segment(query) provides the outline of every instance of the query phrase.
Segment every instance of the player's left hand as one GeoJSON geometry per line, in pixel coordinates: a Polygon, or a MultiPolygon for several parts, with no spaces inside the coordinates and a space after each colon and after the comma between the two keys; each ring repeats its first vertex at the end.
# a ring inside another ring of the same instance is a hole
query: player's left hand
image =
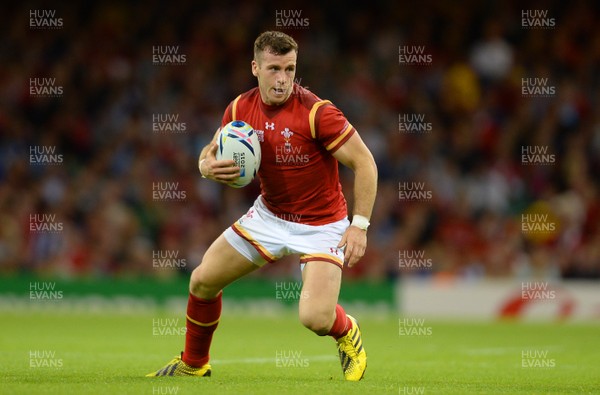
{"type": "Polygon", "coordinates": [[[367,232],[355,226],[349,226],[344,233],[340,242],[337,247],[340,248],[346,247],[344,253],[345,257],[344,261],[348,267],[353,267],[363,256],[365,252],[367,244],[367,232]]]}

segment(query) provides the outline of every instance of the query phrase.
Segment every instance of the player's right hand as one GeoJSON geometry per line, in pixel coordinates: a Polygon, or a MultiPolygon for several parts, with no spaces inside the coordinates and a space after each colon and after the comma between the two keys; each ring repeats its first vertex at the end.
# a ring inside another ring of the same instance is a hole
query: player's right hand
{"type": "Polygon", "coordinates": [[[203,161],[199,160],[199,168],[200,172],[204,177],[221,183],[228,184],[236,180],[240,175],[240,168],[235,165],[235,161],[231,160],[216,160],[217,145],[216,142],[212,142],[203,161]]]}

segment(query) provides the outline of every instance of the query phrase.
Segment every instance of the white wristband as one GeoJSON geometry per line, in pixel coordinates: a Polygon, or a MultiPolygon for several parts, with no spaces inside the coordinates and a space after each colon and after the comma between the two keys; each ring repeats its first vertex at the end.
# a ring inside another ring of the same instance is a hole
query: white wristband
{"type": "Polygon", "coordinates": [[[363,230],[367,230],[370,224],[369,220],[365,217],[360,215],[353,215],[351,226],[355,226],[363,230]]]}
{"type": "Polygon", "coordinates": [[[206,177],[202,172],[202,168],[201,170],[202,163],[207,159],[202,159],[201,161],[200,159],[199,166],[199,170],[202,177],[202,178],[206,178],[206,177]]]}

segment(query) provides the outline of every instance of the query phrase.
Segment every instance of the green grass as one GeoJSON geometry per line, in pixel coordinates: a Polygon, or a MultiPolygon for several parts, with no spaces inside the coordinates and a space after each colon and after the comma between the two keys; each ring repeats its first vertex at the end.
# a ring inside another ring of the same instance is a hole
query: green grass
{"type": "MultiPolygon", "coordinates": [[[[0,394],[9,394],[316,394],[539,394],[600,393],[600,326],[588,324],[450,323],[424,321],[422,335],[414,336],[399,335],[398,318],[359,317],[370,364],[364,380],[352,384],[343,380],[333,340],[313,335],[301,326],[292,313],[279,317],[261,317],[224,314],[211,351],[213,374],[212,378],[145,378],[144,374],[159,368],[183,348],[183,335],[153,336],[153,319],[179,318],[165,313],[129,315],[124,314],[4,312],[0,314],[0,394]],[[554,365],[546,368],[522,368],[522,352],[528,350],[548,353],[534,361],[554,365]],[[54,357],[37,358],[34,363],[60,364],[60,367],[31,367],[31,351],[54,352],[54,357]],[[300,367],[277,367],[276,355],[283,352],[287,356],[293,353],[300,367]]],[[[181,317],[175,328],[184,324],[181,317]]]]}

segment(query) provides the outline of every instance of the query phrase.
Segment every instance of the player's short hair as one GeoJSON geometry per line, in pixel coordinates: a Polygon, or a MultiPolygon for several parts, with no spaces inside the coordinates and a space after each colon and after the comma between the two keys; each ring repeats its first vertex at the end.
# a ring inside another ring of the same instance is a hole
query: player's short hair
{"type": "Polygon", "coordinates": [[[254,59],[258,61],[258,54],[261,52],[266,50],[276,55],[284,55],[293,50],[298,52],[298,45],[292,37],[284,33],[277,31],[267,31],[260,34],[254,42],[254,59]]]}

